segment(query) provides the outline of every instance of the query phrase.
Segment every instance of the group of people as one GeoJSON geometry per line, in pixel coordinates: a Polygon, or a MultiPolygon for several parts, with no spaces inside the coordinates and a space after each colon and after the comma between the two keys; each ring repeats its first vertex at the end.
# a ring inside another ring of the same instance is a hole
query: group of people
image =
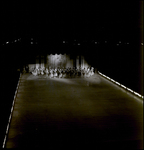
{"type": "Polygon", "coordinates": [[[49,67],[49,70],[48,68],[44,68],[43,66],[43,68],[39,67],[39,68],[36,69],[36,68],[31,72],[34,76],[45,75],[47,76],[45,77],[56,78],[64,78],[68,77],[66,78],[79,77],[89,77],[93,75],[94,75],[94,69],[93,67],[89,68],[91,67],[84,68],[82,69],[81,67],[77,68],[73,67],[74,68],[67,67],[69,68],[54,68],[56,69],[49,67]]]}

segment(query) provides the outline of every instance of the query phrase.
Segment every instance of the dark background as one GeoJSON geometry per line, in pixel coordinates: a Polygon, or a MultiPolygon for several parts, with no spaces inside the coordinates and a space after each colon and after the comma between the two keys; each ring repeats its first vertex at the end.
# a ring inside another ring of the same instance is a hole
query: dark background
{"type": "Polygon", "coordinates": [[[50,2],[49,1],[44,3],[36,1],[32,3],[28,2],[15,2],[11,1],[10,3],[5,2],[0,4],[1,14],[0,43],[1,45],[1,74],[2,76],[1,81],[3,89],[2,95],[1,104],[4,109],[1,114],[3,114],[2,120],[3,120],[1,131],[1,142],[3,139],[14,95],[19,75],[17,69],[23,67],[24,64],[35,63],[35,57],[38,55],[42,55],[60,53],[65,53],[70,54],[73,58],[77,55],[84,55],[87,61],[101,72],[137,92],[143,95],[143,45],[141,44],[143,41],[142,34],[143,36],[143,20],[142,16],[143,12],[143,1],[127,2],[110,2],[98,1],[93,3],[84,1],[82,3],[73,1],[68,3],[67,1],[55,2],[54,1],[50,2]],[[16,42],[13,41],[17,39],[21,39],[16,42]],[[66,40],[66,44],[62,42],[66,40]],[[6,44],[7,40],[10,43],[6,44]],[[32,40],[34,43],[30,44],[32,40]],[[96,45],[95,42],[99,42],[96,45]],[[79,42],[82,45],[78,45],[79,42]]]}

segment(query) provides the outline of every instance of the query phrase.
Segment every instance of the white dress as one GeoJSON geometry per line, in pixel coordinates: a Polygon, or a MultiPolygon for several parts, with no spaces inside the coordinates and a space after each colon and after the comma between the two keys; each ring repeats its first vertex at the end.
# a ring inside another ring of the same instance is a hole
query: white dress
{"type": "Polygon", "coordinates": [[[40,75],[40,69],[37,69],[37,74],[40,75]]]}
{"type": "Polygon", "coordinates": [[[50,78],[53,78],[53,70],[51,68],[50,73],[50,78]]]}
{"type": "Polygon", "coordinates": [[[60,68],[59,72],[60,74],[59,73],[59,78],[62,78],[62,70],[60,68]]]}
{"type": "Polygon", "coordinates": [[[54,73],[54,77],[57,77],[58,76],[57,71],[55,68],[54,73]]]}
{"type": "Polygon", "coordinates": [[[43,76],[44,72],[43,69],[41,69],[41,73],[43,76]]]}
{"type": "Polygon", "coordinates": [[[35,70],[31,73],[35,76],[37,75],[37,70],[35,70]]]}
{"type": "Polygon", "coordinates": [[[48,77],[48,73],[49,73],[48,69],[46,67],[45,74],[46,72],[46,77],[48,77]]]}

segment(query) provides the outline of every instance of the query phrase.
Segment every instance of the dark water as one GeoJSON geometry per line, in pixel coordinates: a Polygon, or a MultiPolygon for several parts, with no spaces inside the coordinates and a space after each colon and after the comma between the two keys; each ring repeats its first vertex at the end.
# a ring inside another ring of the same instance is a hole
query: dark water
{"type": "Polygon", "coordinates": [[[1,119],[0,128],[0,146],[2,147],[3,142],[6,131],[7,126],[10,113],[12,105],[12,104],[14,97],[18,81],[20,73],[16,71],[12,71],[11,74],[5,74],[7,73],[1,74],[1,81],[2,88],[1,95],[1,102],[0,115],[1,113],[0,118],[1,116],[0,121],[1,119]]]}

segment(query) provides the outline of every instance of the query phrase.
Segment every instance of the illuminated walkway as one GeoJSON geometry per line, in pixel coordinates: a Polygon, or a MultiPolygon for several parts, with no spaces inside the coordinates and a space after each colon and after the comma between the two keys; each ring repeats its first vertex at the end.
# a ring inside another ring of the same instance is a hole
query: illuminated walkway
{"type": "Polygon", "coordinates": [[[88,148],[92,147],[94,149],[98,147],[102,148],[106,147],[110,147],[114,149],[142,148],[143,126],[143,100],[135,96],[100,76],[101,75],[96,74],[92,77],[87,79],[82,78],[62,79],[48,79],[40,77],[35,77],[29,74],[26,74],[22,76],[16,99],[8,136],[5,147],[8,148],[34,148],[38,147],[55,148],[59,148],[64,147],[68,149],[73,148],[88,148]]]}

